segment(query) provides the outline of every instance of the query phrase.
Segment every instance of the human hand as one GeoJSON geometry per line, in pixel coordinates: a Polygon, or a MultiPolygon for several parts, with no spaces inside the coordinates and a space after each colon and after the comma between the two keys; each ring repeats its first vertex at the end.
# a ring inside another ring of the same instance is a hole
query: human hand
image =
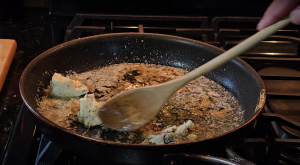
{"type": "Polygon", "coordinates": [[[292,23],[300,25],[300,0],[273,0],[273,1],[264,14],[264,15],[260,21],[257,26],[257,30],[261,30],[268,26],[273,24],[277,22],[283,18],[287,16],[289,16],[290,19],[292,23]]]}

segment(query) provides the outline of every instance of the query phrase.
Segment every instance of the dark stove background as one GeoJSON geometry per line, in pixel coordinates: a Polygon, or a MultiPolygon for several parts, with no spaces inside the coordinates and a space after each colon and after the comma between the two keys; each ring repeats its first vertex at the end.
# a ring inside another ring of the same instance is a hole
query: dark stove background
{"type": "Polygon", "coordinates": [[[184,1],[176,0],[158,0],[144,1],[130,0],[126,1],[120,0],[96,0],[98,1],[90,0],[51,0],[49,4],[49,14],[56,16],[73,16],[78,13],[85,13],[118,14],[140,14],[163,15],[178,15],[209,16],[211,17],[216,16],[261,16],[265,10],[272,0],[253,0],[249,1],[231,0],[188,0],[184,1]]]}
{"type": "MultiPolygon", "coordinates": [[[[96,34],[131,31],[136,32],[143,31],[176,35],[200,40],[227,50],[245,38],[256,32],[255,27],[271,0],[261,1],[257,0],[251,1],[223,1],[219,0],[203,1],[188,1],[184,2],[174,1],[153,1],[149,2],[121,1],[104,1],[78,0],[74,1],[68,0],[51,0],[48,12],[48,16],[30,9],[22,20],[9,22],[0,22],[0,38],[12,38],[18,41],[18,49],[8,75],[4,90],[0,94],[0,121],[1,147],[5,147],[6,141],[14,125],[15,127],[6,150],[3,163],[13,160],[29,164],[35,163],[38,150],[42,152],[43,148],[38,146],[45,141],[41,134],[37,131],[31,115],[26,108],[21,108],[22,101],[18,89],[18,81],[24,67],[35,57],[40,53],[64,41],[96,34]],[[111,14],[130,14],[147,15],[152,14],[160,17],[161,21],[129,19],[122,16],[112,18],[111,14]],[[106,13],[98,19],[92,19],[88,16],[77,24],[70,24],[77,12],[84,13],[106,13]],[[181,15],[189,16],[182,18],[179,22],[174,18],[172,23],[165,21],[171,18],[162,15],[176,16],[181,15]],[[16,117],[19,112],[19,121],[15,124],[16,117]],[[40,38],[44,31],[45,26],[45,34],[42,40],[40,38]]],[[[243,148],[237,153],[259,164],[264,164],[268,160],[270,165],[280,160],[280,164],[299,164],[299,152],[295,147],[300,145],[300,133],[299,128],[300,116],[299,112],[300,102],[300,89],[299,26],[290,25],[240,57],[257,71],[264,81],[268,93],[265,111],[269,113],[275,113],[283,115],[294,124],[284,123],[290,127],[284,126],[278,122],[272,122],[268,131],[268,137],[258,138],[254,136],[244,140],[242,146],[246,148],[246,152],[243,148]],[[257,151],[264,159],[260,159],[252,155],[247,148],[256,146],[261,149],[257,151]],[[269,153],[262,152],[269,143],[269,153]]],[[[58,164],[79,164],[81,160],[71,154],[57,150],[59,154],[50,154],[50,161],[56,156],[58,164]]],[[[52,143],[49,148],[57,149],[52,143]]],[[[42,161],[49,159],[41,156],[42,161]]],[[[265,128],[261,132],[266,133],[265,128]]]]}

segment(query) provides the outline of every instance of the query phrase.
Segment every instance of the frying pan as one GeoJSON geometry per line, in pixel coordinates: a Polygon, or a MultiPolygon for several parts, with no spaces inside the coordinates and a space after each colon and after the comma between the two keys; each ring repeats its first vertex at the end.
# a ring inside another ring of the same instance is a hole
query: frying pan
{"type": "Polygon", "coordinates": [[[164,154],[182,152],[188,153],[203,152],[209,148],[221,145],[238,136],[244,136],[252,126],[254,120],[261,111],[265,101],[265,88],[263,82],[255,71],[247,64],[238,58],[233,59],[228,63],[209,73],[205,76],[220,84],[232,93],[237,99],[245,112],[244,115],[244,124],[237,128],[231,131],[216,137],[195,142],[181,144],[153,145],[128,144],[94,138],[82,135],[63,128],[55,124],[44,117],[37,111],[36,99],[41,98],[44,94],[42,89],[49,85],[53,72],[64,73],[71,70],[78,73],[96,68],[119,63],[147,63],[164,65],[183,68],[189,70],[193,70],[206,62],[222,53],[223,50],[201,42],[184,38],[159,34],[135,33],[118,33],[93,36],[70,41],[49,49],[37,57],[27,66],[22,74],[20,81],[20,89],[21,95],[26,105],[35,117],[37,121],[39,130],[47,137],[57,145],[78,155],[89,159],[96,162],[110,163],[135,164],[160,164],[164,154]]]}

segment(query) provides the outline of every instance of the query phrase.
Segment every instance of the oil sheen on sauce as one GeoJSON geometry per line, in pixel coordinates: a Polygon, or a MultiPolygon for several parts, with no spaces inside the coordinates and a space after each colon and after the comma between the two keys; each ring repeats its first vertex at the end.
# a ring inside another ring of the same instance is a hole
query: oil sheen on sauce
{"type": "MultiPolygon", "coordinates": [[[[77,133],[85,135],[90,137],[126,143],[142,144],[150,144],[152,143],[144,139],[150,135],[160,134],[163,129],[174,126],[179,126],[190,119],[195,125],[193,129],[188,131],[187,136],[179,136],[175,134],[176,143],[189,142],[214,137],[230,131],[243,124],[244,120],[244,113],[237,100],[230,92],[220,85],[213,81],[203,76],[192,81],[176,92],[162,108],[158,114],[148,124],[136,131],[132,132],[119,132],[108,128],[104,125],[95,126],[88,129],[82,124],[77,121],[77,114],[80,109],[80,105],[79,98],[65,99],[54,98],[48,95],[44,96],[38,103],[39,107],[39,112],[48,119],[61,126],[77,133]]],[[[120,92],[140,87],[154,85],[175,79],[185,75],[188,71],[178,68],[158,65],[146,64],[131,64],[126,63],[107,66],[81,73],[62,73],[71,79],[79,81],[87,86],[90,93],[94,93],[98,103],[102,105],[109,99],[120,92]]],[[[46,93],[49,93],[49,89],[45,89],[46,93]]]]}

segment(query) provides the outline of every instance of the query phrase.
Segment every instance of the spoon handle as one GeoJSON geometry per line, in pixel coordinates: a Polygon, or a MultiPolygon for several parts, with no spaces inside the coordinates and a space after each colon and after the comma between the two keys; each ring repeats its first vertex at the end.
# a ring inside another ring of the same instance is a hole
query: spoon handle
{"type": "Polygon", "coordinates": [[[268,37],[273,34],[278,30],[284,27],[290,23],[290,19],[284,19],[260,31],[255,34],[234,47],[218,56],[197,68],[186,75],[182,77],[166,83],[166,85],[170,83],[171,84],[172,82],[174,88],[178,88],[177,89],[181,87],[190,81],[195,79],[211,71],[224,64],[228,62],[232,59],[243,53],[268,37]],[[175,86],[175,81],[177,81],[175,86]]]}

